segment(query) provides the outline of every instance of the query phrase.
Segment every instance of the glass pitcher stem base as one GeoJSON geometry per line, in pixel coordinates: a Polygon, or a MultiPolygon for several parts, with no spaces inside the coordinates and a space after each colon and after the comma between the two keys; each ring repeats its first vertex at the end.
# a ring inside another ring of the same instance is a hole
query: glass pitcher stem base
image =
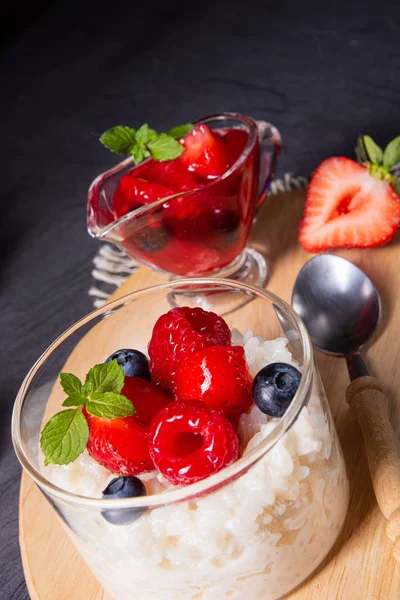
{"type": "MultiPolygon", "coordinates": [[[[172,292],[168,295],[169,302],[174,307],[190,306],[191,307],[199,307],[209,311],[214,311],[221,315],[227,314],[237,309],[253,299],[250,294],[247,298],[230,292],[212,290],[209,286],[203,292],[198,291],[193,292],[189,290],[185,291],[181,290],[172,292]]],[[[215,277],[222,278],[221,277],[258,286],[263,287],[267,281],[268,277],[268,270],[266,260],[259,252],[252,248],[246,247],[242,254],[232,263],[224,269],[214,274],[215,277]]],[[[171,280],[180,279],[176,276],[172,276],[171,280]]]]}

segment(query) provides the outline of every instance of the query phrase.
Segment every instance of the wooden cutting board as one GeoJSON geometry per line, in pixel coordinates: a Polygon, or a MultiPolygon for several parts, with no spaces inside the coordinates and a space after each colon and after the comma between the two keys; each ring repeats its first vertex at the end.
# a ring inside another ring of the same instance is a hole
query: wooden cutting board
{"type": "MultiPolygon", "coordinates": [[[[350,480],[351,494],[349,513],[342,533],[335,547],[319,569],[303,586],[288,596],[288,600],[400,600],[400,567],[391,556],[391,544],[384,534],[384,520],[376,505],[370,481],[360,432],[349,411],[344,398],[344,392],[348,382],[345,360],[317,354],[317,361],[343,447],[350,480]]],[[[67,537],[55,514],[31,480],[23,473],[20,496],[20,540],[22,559],[29,592],[33,600],[112,600],[91,574],[67,537]]],[[[378,287],[382,298],[383,310],[383,321],[375,344],[366,352],[372,372],[383,381],[392,402],[392,423],[400,435],[400,304],[398,297],[400,290],[400,236],[389,245],[379,249],[344,251],[339,253],[364,269],[378,287]]],[[[293,282],[301,266],[310,258],[297,244],[297,230],[304,202],[304,192],[298,191],[270,197],[261,212],[252,236],[252,245],[262,250],[268,259],[270,276],[267,287],[290,303],[293,282]]],[[[113,294],[113,299],[149,285],[164,281],[168,278],[143,267],[133,274],[125,284],[113,294]]]]}

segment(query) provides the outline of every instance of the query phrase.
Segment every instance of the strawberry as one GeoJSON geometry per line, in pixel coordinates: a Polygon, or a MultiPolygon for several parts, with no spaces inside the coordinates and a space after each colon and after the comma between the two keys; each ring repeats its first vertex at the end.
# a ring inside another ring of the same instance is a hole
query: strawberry
{"type": "Polygon", "coordinates": [[[399,158],[390,143],[384,153],[366,135],[358,139],[363,159],[370,159],[361,164],[344,157],[335,157],[327,159],[321,163],[314,173],[308,187],[304,213],[299,232],[299,240],[304,249],[310,252],[317,252],[340,247],[372,247],[382,245],[390,241],[396,233],[400,224],[400,196],[395,192],[398,182],[390,170],[399,158]]]}
{"type": "Polygon", "coordinates": [[[226,417],[231,418],[235,424],[241,414],[248,411],[252,403],[252,380],[249,373],[243,347],[239,346],[210,346],[187,356],[180,365],[175,373],[174,390],[175,398],[182,401],[191,400],[201,400],[211,409],[221,411],[226,417]]]}
{"type": "Polygon", "coordinates": [[[164,393],[159,387],[152,383],[138,377],[125,376],[124,385],[122,389],[121,394],[127,397],[135,407],[136,413],[133,418],[142,424],[149,425],[151,421],[158,412],[171,401],[171,398],[164,393]]]}
{"type": "Polygon", "coordinates": [[[218,133],[211,130],[210,127],[204,124],[199,124],[193,130],[180,140],[186,149],[180,158],[180,162],[186,165],[189,170],[194,172],[199,176],[214,178],[222,175],[229,169],[231,162],[228,150],[228,145],[218,133]]]}
{"type": "Polygon", "coordinates": [[[136,177],[131,173],[122,177],[116,190],[113,197],[113,212],[116,219],[143,205],[152,203],[159,199],[173,194],[174,192],[169,188],[161,184],[147,181],[136,177]]]}
{"type": "Polygon", "coordinates": [[[187,165],[179,158],[172,161],[160,162],[152,160],[148,161],[142,168],[143,178],[151,182],[155,182],[164,186],[176,192],[192,190],[198,188],[202,183],[203,187],[208,181],[204,180],[199,183],[194,172],[188,170],[187,165]]]}
{"type": "Polygon", "coordinates": [[[89,427],[89,440],[87,444],[87,449],[92,458],[111,472],[127,475],[136,475],[154,468],[149,452],[149,427],[140,423],[134,415],[122,418],[106,419],[89,414],[84,407],[83,411],[89,427]]]}

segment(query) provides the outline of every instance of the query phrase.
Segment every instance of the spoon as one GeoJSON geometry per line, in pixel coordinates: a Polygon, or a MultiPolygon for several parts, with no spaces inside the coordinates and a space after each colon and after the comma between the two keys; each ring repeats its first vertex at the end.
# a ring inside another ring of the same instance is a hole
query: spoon
{"type": "Polygon", "coordinates": [[[346,391],[346,398],[362,430],[369,469],[378,505],[386,520],[386,534],[395,543],[392,555],[400,562],[400,444],[389,422],[389,405],[382,386],[378,380],[371,375],[360,351],[376,330],[381,317],[381,303],[377,289],[364,272],[349,261],[335,255],[321,254],[308,261],[299,272],[293,289],[292,306],[303,320],[308,330],[314,347],[326,353],[345,357],[351,381],[346,391]]]}

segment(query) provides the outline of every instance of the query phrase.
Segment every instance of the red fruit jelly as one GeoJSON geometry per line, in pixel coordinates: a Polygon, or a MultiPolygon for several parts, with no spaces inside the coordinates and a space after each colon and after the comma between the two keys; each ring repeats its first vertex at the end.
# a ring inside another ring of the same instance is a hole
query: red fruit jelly
{"type": "Polygon", "coordinates": [[[112,216],[116,220],[132,211],[132,216],[118,226],[118,242],[128,254],[158,269],[179,275],[198,276],[215,272],[231,263],[244,249],[249,233],[256,205],[259,173],[259,145],[257,139],[243,163],[229,172],[243,152],[248,141],[248,133],[239,129],[212,130],[206,124],[201,124],[180,140],[185,149],[179,159],[165,162],[157,162],[151,159],[131,169],[120,179],[113,195],[111,208],[112,216]],[[165,202],[156,202],[164,198],[165,202]]]}

